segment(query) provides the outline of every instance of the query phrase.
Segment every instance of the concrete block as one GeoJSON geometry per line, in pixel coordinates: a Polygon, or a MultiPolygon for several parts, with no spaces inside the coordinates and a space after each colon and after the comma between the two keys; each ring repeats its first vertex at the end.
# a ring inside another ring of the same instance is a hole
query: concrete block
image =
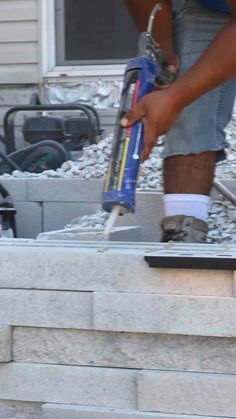
{"type": "Polygon", "coordinates": [[[53,202],[66,202],[74,202],[78,201],[83,202],[99,202],[100,204],[104,181],[95,179],[91,180],[77,179],[60,179],[27,179],[27,201],[36,201],[40,202],[44,201],[53,202]]]}
{"type": "Polygon", "coordinates": [[[29,326],[39,326],[65,328],[91,328],[91,294],[89,293],[50,291],[13,290],[1,289],[0,294],[1,305],[0,306],[0,322],[3,324],[29,326]]]}
{"type": "Polygon", "coordinates": [[[11,332],[11,328],[7,326],[0,326],[0,363],[9,362],[12,360],[12,347],[11,342],[12,344],[11,332]]]}
{"type": "Polygon", "coordinates": [[[140,333],[128,333],[81,330],[20,327],[15,327],[13,333],[13,359],[18,362],[23,362],[83,365],[122,368],[138,368],[168,370],[182,370],[227,373],[236,373],[236,358],[235,354],[236,338],[216,338],[197,336],[171,335],[140,333]]]}
{"type": "Polygon", "coordinates": [[[73,227],[55,231],[49,231],[38,235],[37,239],[42,240],[65,240],[88,241],[119,241],[126,242],[124,241],[133,242],[140,242],[142,233],[140,226],[129,226],[127,227],[114,227],[108,236],[104,234],[104,230],[88,229],[84,229],[73,227]]]}
{"type": "Polygon", "coordinates": [[[70,224],[73,219],[85,215],[93,214],[100,207],[99,203],[72,202],[43,202],[43,222],[42,231],[46,232],[54,230],[62,229],[66,224],[70,224]]]}
{"type": "Polygon", "coordinates": [[[236,337],[236,298],[198,297],[176,296],[162,296],[150,294],[104,293],[95,292],[93,295],[94,300],[93,305],[93,329],[102,330],[140,332],[173,334],[236,337]]]}
{"type": "Polygon", "coordinates": [[[25,402],[0,400],[0,419],[40,419],[42,416],[42,405],[39,403],[33,403],[25,402]]]}
{"type": "Polygon", "coordinates": [[[105,406],[116,408],[135,408],[136,400],[136,371],[129,370],[88,367],[65,366],[16,363],[0,364],[0,399],[5,399],[25,401],[60,403],[61,404],[78,404],[104,407],[105,406]]]}
{"type": "Polygon", "coordinates": [[[17,211],[16,218],[17,234],[19,238],[35,238],[42,230],[42,208],[40,204],[31,202],[16,202],[15,207],[17,211]]]}
{"type": "Polygon", "coordinates": [[[201,415],[236,418],[236,375],[215,374],[176,372],[155,371],[157,372],[142,372],[138,374],[138,409],[142,411],[153,411],[177,414],[184,414],[201,415]]]}
{"type": "MultiPolygon", "coordinates": [[[[165,419],[202,419],[201,417],[197,416],[188,415],[187,417],[184,415],[173,415],[158,413],[142,412],[132,409],[119,409],[107,408],[84,406],[69,405],[51,404],[45,404],[43,407],[43,418],[46,419],[112,419],[144,419],[148,418],[165,419]]],[[[211,417],[205,417],[205,419],[216,419],[211,417]]]]}
{"type": "MultiPolygon", "coordinates": [[[[4,241],[2,247],[0,244],[0,262],[2,275],[0,275],[0,288],[27,288],[65,290],[100,291],[142,292],[147,293],[210,296],[233,296],[233,273],[229,271],[165,269],[150,269],[144,259],[144,255],[153,250],[148,244],[140,245],[122,245],[116,246],[111,243],[110,247],[100,249],[100,245],[92,247],[85,243],[82,247],[72,242],[55,243],[51,242],[30,241],[30,243],[14,240],[14,246],[9,242],[4,241]]],[[[162,251],[164,245],[158,245],[153,248],[162,251]]]]}
{"type": "Polygon", "coordinates": [[[109,240],[111,241],[132,242],[141,242],[142,238],[142,230],[140,226],[124,226],[122,227],[114,227],[111,232],[109,236],[109,240]]]}
{"type": "Polygon", "coordinates": [[[11,196],[14,202],[19,201],[26,201],[26,180],[24,179],[18,179],[14,178],[10,179],[4,178],[0,178],[0,181],[3,186],[7,189],[11,196]]]}
{"type": "Polygon", "coordinates": [[[163,195],[159,192],[153,192],[149,191],[147,192],[137,192],[136,197],[136,210],[134,214],[126,214],[123,216],[118,218],[116,226],[131,225],[129,226],[139,225],[142,229],[142,240],[148,242],[160,242],[161,232],[160,221],[164,215],[164,211],[162,199],[163,195]]]}

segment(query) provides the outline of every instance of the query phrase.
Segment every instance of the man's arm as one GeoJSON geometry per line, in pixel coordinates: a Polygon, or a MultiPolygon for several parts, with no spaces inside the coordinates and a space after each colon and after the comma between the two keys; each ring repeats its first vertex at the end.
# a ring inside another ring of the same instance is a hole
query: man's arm
{"type": "Polygon", "coordinates": [[[180,98],[181,103],[181,107],[185,107],[203,94],[214,88],[236,75],[236,0],[228,0],[227,2],[231,10],[231,20],[217,35],[206,50],[188,72],[179,79],[173,87],[173,94],[182,91],[183,93],[180,98]]]}
{"type": "Polygon", "coordinates": [[[227,2],[231,11],[231,19],[217,35],[206,50],[195,64],[181,77],[168,88],[159,92],[154,92],[144,97],[137,106],[132,109],[121,122],[122,126],[126,126],[133,123],[138,120],[142,119],[144,124],[145,140],[143,159],[147,158],[159,135],[166,133],[172,126],[175,120],[184,107],[196,100],[197,98],[236,75],[236,0],[228,0],[227,2]]]}
{"type": "Polygon", "coordinates": [[[154,22],[152,35],[156,42],[161,45],[164,60],[167,65],[173,65],[174,67],[178,67],[178,60],[175,53],[173,43],[173,15],[172,4],[171,0],[150,0],[146,1],[142,0],[126,0],[126,4],[140,32],[145,32],[147,28],[149,17],[151,13],[157,2],[161,4],[162,8],[157,14],[154,22]]]}

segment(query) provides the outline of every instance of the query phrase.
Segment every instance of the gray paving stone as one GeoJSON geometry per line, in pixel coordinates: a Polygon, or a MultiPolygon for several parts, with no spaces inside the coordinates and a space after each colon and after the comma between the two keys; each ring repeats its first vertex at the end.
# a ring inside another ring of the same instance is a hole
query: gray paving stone
{"type": "Polygon", "coordinates": [[[84,202],[100,202],[104,181],[95,179],[91,180],[75,179],[27,179],[27,201],[34,201],[43,202],[41,201],[54,202],[66,201],[73,202],[77,201],[84,202]]]}
{"type": "MultiPolygon", "coordinates": [[[[53,404],[45,404],[43,407],[44,414],[42,418],[47,419],[111,419],[144,419],[148,418],[165,419],[202,419],[198,416],[175,415],[164,414],[160,413],[140,412],[136,410],[115,409],[95,407],[70,405],[72,406],[65,405],[53,404]]],[[[205,417],[205,419],[214,419],[211,417],[205,417]]]]}
{"type": "Polygon", "coordinates": [[[142,372],[138,374],[138,408],[142,411],[154,411],[179,414],[206,415],[211,416],[236,418],[236,375],[195,373],[155,371],[157,372],[142,372]]]}
{"type": "Polygon", "coordinates": [[[141,242],[142,234],[141,228],[138,226],[129,226],[127,227],[113,227],[109,235],[109,236],[104,234],[104,230],[89,229],[73,228],[75,227],[54,231],[49,231],[38,235],[37,239],[42,240],[63,240],[86,241],[103,241],[110,240],[108,241],[137,242],[141,242]]]}
{"type": "Polygon", "coordinates": [[[99,203],[95,203],[89,202],[91,203],[81,202],[69,202],[43,202],[43,226],[41,231],[47,232],[49,231],[56,230],[64,228],[65,225],[70,224],[73,219],[85,215],[93,214],[100,206],[99,203]]]}
{"type": "Polygon", "coordinates": [[[134,214],[126,214],[123,216],[118,218],[116,226],[133,225],[139,225],[142,230],[142,239],[145,243],[145,241],[155,242],[159,242],[161,237],[161,231],[160,222],[164,214],[162,195],[160,192],[147,192],[137,192],[136,197],[137,204],[136,205],[136,210],[134,214]]]}
{"type": "Polygon", "coordinates": [[[29,326],[60,327],[59,328],[91,328],[91,293],[48,291],[14,290],[5,289],[0,289],[0,295],[1,304],[0,307],[0,322],[3,324],[29,326]]]}
{"type": "Polygon", "coordinates": [[[16,218],[17,234],[19,238],[36,238],[38,234],[42,231],[42,208],[40,204],[35,202],[21,202],[19,201],[15,203],[15,207],[17,211],[16,218]]]}
{"type": "Polygon", "coordinates": [[[148,249],[148,244],[143,246],[143,253],[130,247],[119,246],[115,249],[111,248],[105,251],[100,251],[100,245],[96,248],[80,247],[68,242],[55,246],[55,243],[33,241],[25,245],[14,241],[14,246],[4,244],[0,249],[0,262],[2,275],[0,275],[0,288],[26,288],[66,290],[103,291],[118,291],[169,294],[209,296],[233,296],[233,273],[229,271],[221,271],[199,270],[161,269],[150,269],[144,259],[145,249],[148,249]]]}
{"type": "Polygon", "coordinates": [[[0,363],[9,362],[12,360],[12,343],[11,328],[7,326],[0,326],[0,363]]]}
{"type": "Polygon", "coordinates": [[[39,403],[20,402],[16,401],[12,401],[0,400],[0,419],[40,419],[42,416],[42,405],[39,403]]]}
{"type": "Polygon", "coordinates": [[[215,338],[196,336],[171,335],[139,333],[104,332],[100,331],[57,329],[45,328],[15,327],[13,334],[13,359],[18,362],[25,362],[100,366],[122,368],[134,368],[199,371],[225,373],[236,373],[236,338],[215,338]]]}
{"type": "Polygon", "coordinates": [[[129,370],[88,367],[64,366],[16,363],[0,364],[0,399],[5,399],[25,401],[44,402],[72,404],[78,404],[104,407],[105,406],[116,408],[130,408],[134,409],[136,404],[136,371],[129,370]]]}
{"type": "Polygon", "coordinates": [[[93,305],[94,329],[103,330],[156,333],[194,335],[205,336],[215,336],[236,337],[236,298],[230,298],[174,296],[162,296],[149,294],[108,293],[97,292],[93,293],[94,300],[93,305]]]}

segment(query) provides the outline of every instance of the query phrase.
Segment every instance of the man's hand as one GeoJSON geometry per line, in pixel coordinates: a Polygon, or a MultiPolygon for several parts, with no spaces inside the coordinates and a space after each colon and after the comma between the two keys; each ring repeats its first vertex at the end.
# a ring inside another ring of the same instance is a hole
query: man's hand
{"type": "Polygon", "coordinates": [[[180,62],[179,59],[176,54],[172,52],[171,54],[165,54],[162,50],[163,60],[162,67],[160,75],[157,77],[156,82],[156,87],[155,85],[156,90],[159,90],[168,87],[172,82],[176,80],[178,72],[180,66],[180,62]]]}
{"type": "Polygon", "coordinates": [[[139,103],[129,111],[121,121],[121,125],[124,127],[131,125],[137,121],[142,120],[144,127],[144,147],[142,155],[142,161],[146,160],[157,140],[159,136],[165,134],[170,129],[181,110],[181,108],[178,104],[178,99],[171,95],[171,89],[169,88],[164,89],[164,90],[153,92],[143,97],[139,103]]]}

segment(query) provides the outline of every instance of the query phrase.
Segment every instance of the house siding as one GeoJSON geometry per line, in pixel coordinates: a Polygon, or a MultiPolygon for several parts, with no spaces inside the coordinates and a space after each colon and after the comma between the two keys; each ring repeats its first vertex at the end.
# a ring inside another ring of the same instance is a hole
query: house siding
{"type": "Polygon", "coordinates": [[[39,8],[39,4],[38,0],[0,0],[0,84],[35,84],[39,82],[39,32],[38,28],[39,8]]]}

